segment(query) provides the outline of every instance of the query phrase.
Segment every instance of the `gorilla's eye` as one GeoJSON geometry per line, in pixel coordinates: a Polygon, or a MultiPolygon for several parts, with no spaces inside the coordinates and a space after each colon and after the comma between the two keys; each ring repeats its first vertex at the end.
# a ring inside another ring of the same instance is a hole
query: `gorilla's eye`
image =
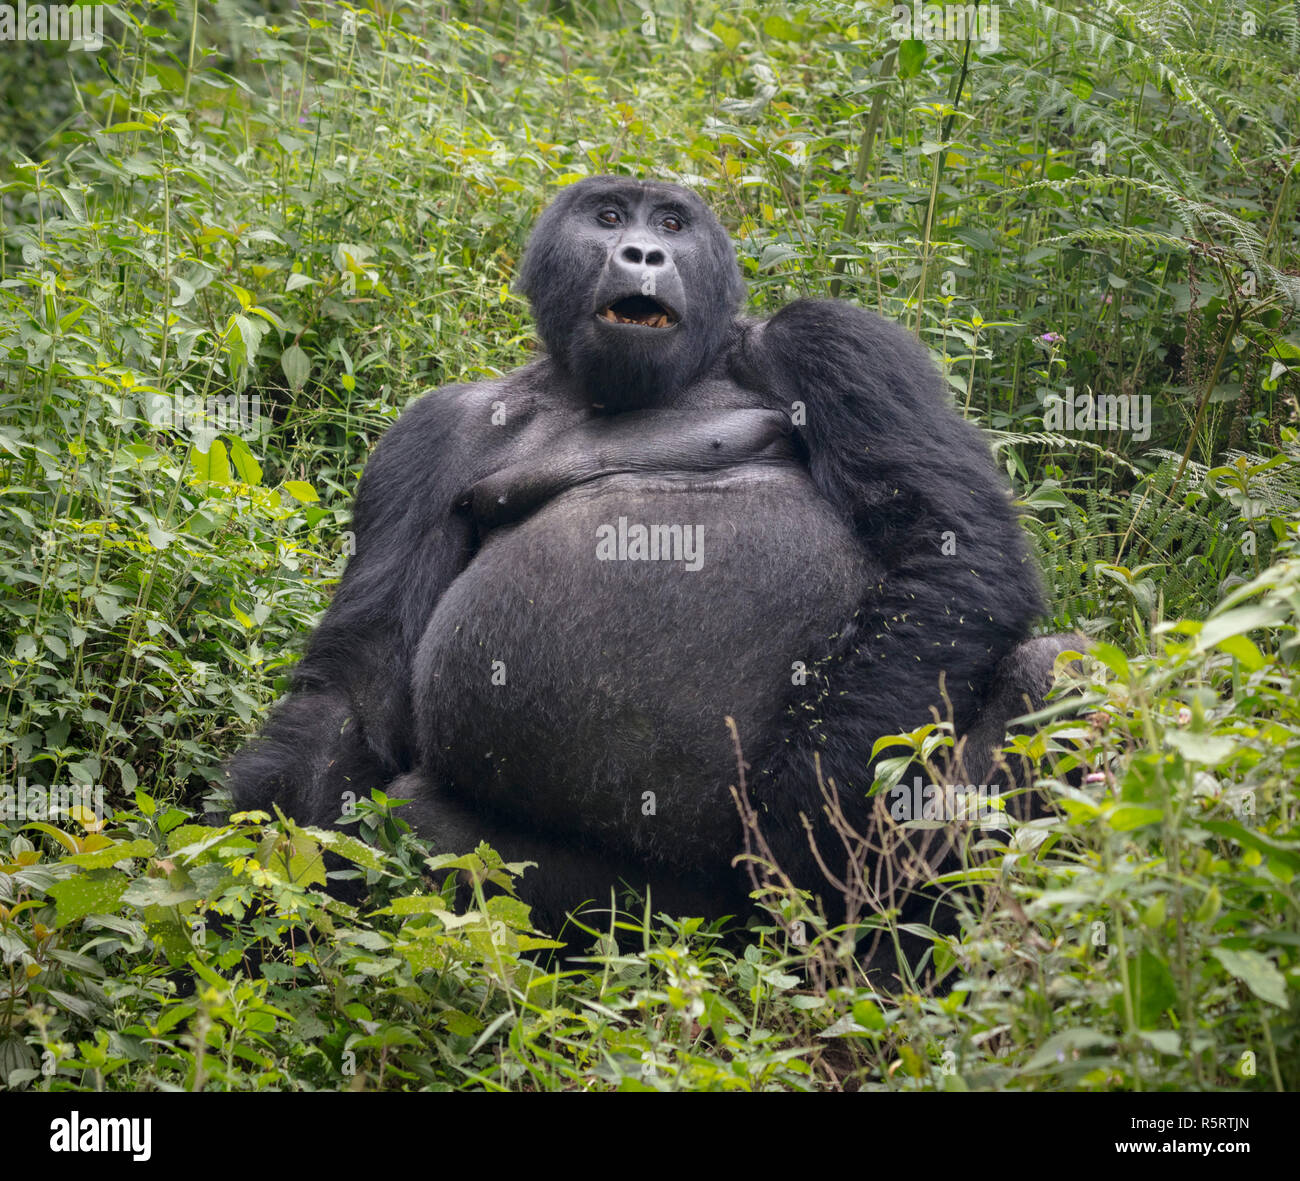
{"type": "Polygon", "coordinates": [[[602,210],[598,215],[598,220],[607,225],[618,225],[621,219],[617,211],[610,209],[602,210]]]}
{"type": "Polygon", "coordinates": [[[665,215],[661,223],[666,230],[676,233],[684,228],[681,219],[674,215],[665,215]]]}

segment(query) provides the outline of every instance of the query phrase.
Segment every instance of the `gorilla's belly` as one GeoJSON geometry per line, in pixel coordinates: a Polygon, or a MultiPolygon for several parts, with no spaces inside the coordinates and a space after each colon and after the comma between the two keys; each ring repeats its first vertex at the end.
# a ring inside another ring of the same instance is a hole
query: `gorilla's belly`
{"type": "Polygon", "coordinates": [[[520,523],[491,533],[477,556],[448,589],[431,618],[415,662],[414,700],[425,769],[465,798],[535,830],[587,835],[610,847],[696,865],[704,848],[714,853],[735,831],[736,811],[727,786],[737,782],[735,751],[724,718],[734,717],[746,758],[758,757],[771,740],[799,667],[819,660],[857,605],[871,571],[856,542],[814,490],[802,467],[758,464],[713,477],[617,475],[569,490],[520,523]]]}

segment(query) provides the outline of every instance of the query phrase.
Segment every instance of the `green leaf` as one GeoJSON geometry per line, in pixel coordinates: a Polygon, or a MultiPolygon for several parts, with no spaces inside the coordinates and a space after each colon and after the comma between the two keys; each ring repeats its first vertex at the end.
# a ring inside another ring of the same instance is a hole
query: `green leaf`
{"type": "Polygon", "coordinates": [[[1155,1028],[1162,1014],[1177,1001],[1177,992],[1170,969],[1164,961],[1149,950],[1144,949],[1138,957],[1133,978],[1135,986],[1139,1025],[1144,1028],[1155,1028]]]}
{"type": "Polygon", "coordinates": [[[917,75],[923,67],[926,56],[926,47],[924,41],[916,39],[910,39],[899,42],[897,63],[899,78],[908,79],[917,75]]]}
{"type": "Polygon", "coordinates": [[[447,903],[438,895],[422,895],[397,898],[387,906],[371,912],[376,915],[410,916],[415,915],[440,914],[448,911],[447,903]]]}
{"type": "Polygon", "coordinates": [[[739,47],[742,37],[741,31],[737,28],[725,25],[716,20],[709,30],[722,42],[728,51],[733,52],[739,47]]]}
{"type": "Polygon", "coordinates": [[[1275,626],[1281,623],[1286,608],[1281,605],[1275,607],[1251,606],[1234,609],[1213,617],[1206,622],[1197,637],[1196,650],[1201,651],[1221,643],[1225,638],[1266,627],[1275,626]]]}
{"type": "Polygon", "coordinates": [[[1263,667],[1266,662],[1265,657],[1257,646],[1244,635],[1238,634],[1226,637],[1217,643],[1218,648],[1235,658],[1249,671],[1256,671],[1263,667]]]}
{"type": "Polygon", "coordinates": [[[224,444],[218,439],[212,439],[206,454],[200,451],[197,441],[191,452],[191,465],[199,480],[225,485],[231,484],[231,473],[224,444]]]}
{"type": "Polygon", "coordinates": [[[1289,1008],[1285,978],[1272,962],[1259,952],[1248,950],[1235,951],[1224,947],[1216,947],[1210,951],[1229,974],[1247,985],[1251,992],[1261,999],[1284,1009],[1289,1008]]]}
{"type": "Polygon", "coordinates": [[[80,874],[67,880],[52,884],[47,891],[56,901],[56,927],[64,927],[93,913],[111,914],[117,909],[121,898],[130,883],[130,879],[124,874],[114,870],[102,869],[80,874]]]}
{"type": "Polygon", "coordinates": [[[1030,1060],[1024,1068],[1029,1071],[1038,1071],[1065,1064],[1071,1060],[1075,1051],[1081,1052],[1093,1049],[1104,1049],[1113,1046],[1116,1039],[1112,1036],[1090,1028],[1070,1028],[1052,1036],[1030,1060]]]}
{"type": "Polygon", "coordinates": [[[1120,804],[1106,817],[1112,829],[1121,832],[1130,831],[1151,824],[1160,822],[1163,818],[1163,812],[1158,809],[1132,804],[1120,804]]]}
{"type": "Polygon", "coordinates": [[[384,868],[382,857],[374,847],[351,835],[333,830],[320,830],[316,835],[322,845],[332,852],[344,857],[365,868],[381,872],[384,868]]]}
{"type": "Polygon", "coordinates": [[[1180,1056],[1182,1052],[1180,1036],[1177,1032],[1166,1030],[1138,1030],[1138,1036],[1160,1053],[1174,1057],[1180,1056]]]}
{"type": "Polygon", "coordinates": [[[300,502],[307,503],[319,501],[319,497],[314,488],[308,483],[302,481],[290,480],[283,483],[282,488],[300,502]]]}
{"type": "Polygon", "coordinates": [[[793,43],[797,43],[802,40],[802,30],[786,18],[778,14],[767,17],[763,23],[764,33],[775,40],[793,43]]]}
{"type": "Polygon", "coordinates": [[[231,438],[230,451],[230,459],[241,482],[255,486],[261,483],[263,472],[255,457],[242,438],[236,436],[231,438]]]}
{"type": "Polygon", "coordinates": [[[1211,766],[1217,765],[1225,761],[1231,756],[1237,745],[1233,739],[1223,736],[1186,730],[1171,730],[1166,731],[1164,737],[1166,744],[1181,754],[1188,761],[1211,766]]]}
{"type": "Polygon", "coordinates": [[[853,1004],[852,1009],[852,1016],[856,1024],[867,1030],[874,1032],[884,1031],[886,1027],[886,1020],[879,1007],[872,1001],[864,999],[853,1004]]]}
{"type": "Polygon", "coordinates": [[[91,852],[68,855],[63,860],[86,869],[95,869],[106,868],[123,859],[150,857],[155,852],[156,846],[148,839],[137,839],[126,842],[120,842],[109,847],[91,852]]]}
{"type": "Polygon", "coordinates": [[[281,367],[294,393],[302,390],[310,374],[311,368],[310,360],[306,352],[299,346],[295,344],[283,351],[281,358],[281,367]]]}

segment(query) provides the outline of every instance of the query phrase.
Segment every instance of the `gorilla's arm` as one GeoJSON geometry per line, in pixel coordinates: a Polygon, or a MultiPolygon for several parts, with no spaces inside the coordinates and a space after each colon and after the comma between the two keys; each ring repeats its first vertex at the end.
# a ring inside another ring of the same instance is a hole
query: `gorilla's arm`
{"type": "Polygon", "coordinates": [[[340,816],[344,791],[363,796],[411,767],[413,741],[408,687],[410,658],[439,596],[466,564],[472,551],[472,525],[467,515],[451,511],[460,478],[446,458],[466,450],[454,434],[459,415],[458,389],[452,386],[417,401],[383,437],[365,468],[352,513],[355,547],[336,595],[292,675],[292,692],[273,711],[260,736],[236,755],[227,769],[235,808],[270,810],[273,802],[300,822],[327,826],[340,816]]]}
{"type": "Polygon", "coordinates": [[[904,330],[847,303],[799,301],[746,330],[731,357],[734,376],[785,407],[803,402],[803,422],[795,419],[815,486],[853,527],[863,546],[885,571],[836,640],[828,659],[814,666],[786,742],[776,754],[774,768],[812,781],[812,754],[821,752],[824,770],[857,795],[871,784],[860,780],[873,739],[880,734],[909,730],[929,717],[932,704],[947,715],[938,690],[941,671],[959,734],[975,721],[999,660],[1028,635],[1031,622],[1044,608],[1026,541],[981,433],[955,412],[928,353],[904,330]]]}
{"type": "Polygon", "coordinates": [[[639,411],[585,421],[549,443],[544,450],[480,480],[463,495],[471,503],[474,518],[483,532],[523,517],[566,490],[611,474],[634,472],[705,472],[761,458],[791,459],[789,417],[777,411],[744,409],[707,412],[639,411]]]}

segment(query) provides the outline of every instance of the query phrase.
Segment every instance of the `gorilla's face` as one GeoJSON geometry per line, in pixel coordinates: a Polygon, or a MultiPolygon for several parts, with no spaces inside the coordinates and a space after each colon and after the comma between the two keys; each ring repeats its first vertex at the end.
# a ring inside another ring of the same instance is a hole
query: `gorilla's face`
{"type": "Polygon", "coordinates": [[[519,274],[519,288],[530,300],[541,337],[554,360],[573,377],[590,400],[611,410],[650,405],[669,397],[708,367],[720,349],[744,291],[731,240],[710,211],[693,193],[674,185],[615,177],[594,177],[568,187],[543,214],[533,232],[519,274]]]}

